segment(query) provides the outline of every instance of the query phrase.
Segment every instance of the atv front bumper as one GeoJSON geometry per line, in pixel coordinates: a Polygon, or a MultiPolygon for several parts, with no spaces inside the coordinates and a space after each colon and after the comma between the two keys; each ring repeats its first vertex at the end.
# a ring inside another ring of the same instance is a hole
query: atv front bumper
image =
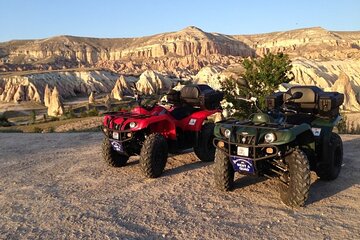
{"type": "Polygon", "coordinates": [[[130,130],[119,130],[111,129],[107,127],[102,126],[101,129],[105,136],[111,140],[116,141],[121,143],[124,142],[132,140],[134,137],[135,132],[130,130]]]}
{"type": "Polygon", "coordinates": [[[214,138],[213,143],[215,147],[227,155],[235,171],[239,172],[243,174],[252,175],[259,175],[264,164],[264,160],[272,159],[281,155],[279,148],[277,146],[270,144],[256,144],[255,141],[243,141],[246,142],[253,142],[250,144],[235,142],[231,142],[230,139],[214,138]]]}

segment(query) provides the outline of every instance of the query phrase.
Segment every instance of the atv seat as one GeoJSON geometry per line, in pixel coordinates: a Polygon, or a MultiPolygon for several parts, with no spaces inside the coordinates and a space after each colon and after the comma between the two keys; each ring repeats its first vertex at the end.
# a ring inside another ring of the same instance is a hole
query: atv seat
{"type": "Polygon", "coordinates": [[[317,113],[319,95],[322,91],[321,89],[315,86],[298,86],[290,88],[284,95],[283,93],[284,102],[286,102],[286,105],[297,110],[298,112],[307,113],[317,113]],[[297,92],[303,93],[302,94],[301,98],[297,99],[289,100],[290,97],[297,92]],[[287,102],[285,101],[290,100],[287,102]]]}
{"type": "Polygon", "coordinates": [[[334,117],[338,115],[340,107],[344,101],[344,94],[336,92],[325,92],[321,89],[315,86],[295,86],[290,88],[287,92],[278,92],[271,95],[266,98],[266,105],[268,110],[281,109],[284,103],[287,107],[295,110],[299,113],[308,113],[318,115],[325,117],[334,117]],[[297,92],[303,93],[301,97],[297,99],[289,99],[297,92]]]}
{"type": "Polygon", "coordinates": [[[188,104],[194,107],[199,107],[203,109],[207,109],[210,110],[218,108],[220,106],[220,102],[223,98],[223,93],[218,91],[216,91],[209,86],[204,84],[197,84],[199,85],[193,84],[195,85],[188,85],[182,88],[180,92],[180,102],[188,104]]]}

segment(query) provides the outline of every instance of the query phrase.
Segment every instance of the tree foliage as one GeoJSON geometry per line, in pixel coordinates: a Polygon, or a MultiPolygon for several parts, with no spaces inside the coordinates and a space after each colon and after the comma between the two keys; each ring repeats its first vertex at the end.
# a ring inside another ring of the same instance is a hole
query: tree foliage
{"type": "Polygon", "coordinates": [[[233,104],[233,108],[237,110],[239,115],[244,117],[249,115],[252,111],[248,103],[237,99],[239,97],[248,97],[250,96],[257,97],[259,101],[259,107],[263,109],[265,101],[265,97],[269,95],[275,91],[281,83],[287,83],[294,79],[291,70],[292,66],[288,55],[281,53],[276,54],[268,53],[262,58],[246,59],[243,61],[244,73],[240,75],[240,79],[229,79],[225,80],[222,90],[223,90],[227,101],[233,104]]]}

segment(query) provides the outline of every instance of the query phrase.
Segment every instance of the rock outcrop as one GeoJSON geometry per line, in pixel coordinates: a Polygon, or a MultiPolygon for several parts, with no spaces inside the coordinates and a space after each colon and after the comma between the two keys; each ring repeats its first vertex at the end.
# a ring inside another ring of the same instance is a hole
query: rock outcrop
{"type": "Polygon", "coordinates": [[[114,87],[111,92],[111,95],[114,99],[123,100],[125,94],[130,92],[128,83],[123,75],[122,74],[116,82],[114,87]]]}
{"type": "MultiPolygon", "coordinates": [[[[270,52],[276,53],[281,52],[288,54],[293,61],[293,71],[296,79],[290,84],[316,85],[327,90],[331,90],[342,70],[348,75],[351,86],[356,96],[360,93],[360,32],[341,32],[329,31],[320,27],[300,29],[290,31],[248,35],[228,35],[216,33],[209,33],[195,27],[188,27],[179,31],[159,34],[140,38],[99,39],[68,36],[61,36],[38,40],[14,41],[0,43],[0,72],[18,71],[19,75],[9,74],[0,76],[0,101],[16,101],[20,99],[40,102],[44,97],[45,85],[56,86],[61,97],[65,98],[80,95],[88,95],[93,91],[104,93],[112,92],[113,98],[122,99],[126,88],[124,81],[115,84],[120,75],[129,76],[140,76],[137,87],[146,94],[153,94],[171,88],[167,76],[184,80],[193,80],[199,83],[205,83],[217,89],[221,88],[221,82],[225,79],[238,79],[239,73],[237,69],[245,57],[261,56],[270,52]],[[86,71],[83,67],[95,67],[99,69],[109,69],[109,71],[86,71]],[[25,71],[34,69],[44,71],[43,73],[26,74],[25,71]],[[75,71],[66,71],[65,69],[77,67],[75,71]]],[[[354,106],[346,106],[354,100],[346,101],[345,109],[358,109],[354,106]]]]}
{"type": "Polygon", "coordinates": [[[51,89],[50,89],[48,84],[46,84],[44,92],[44,105],[47,107],[51,106],[50,105],[51,93],[51,89]]]}
{"type": "Polygon", "coordinates": [[[343,110],[352,111],[360,111],[360,105],[355,92],[350,81],[349,77],[343,72],[341,72],[339,76],[338,81],[337,79],[331,89],[334,91],[336,91],[344,94],[344,103],[342,107],[343,110]]]}
{"type": "Polygon", "coordinates": [[[141,92],[148,95],[155,94],[157,94],[161,92],[165,92],[172,88],[174,83],[173,82],[173,81],[166,77],[162,75],[151,70],[147,70],[141,74],[139,79],[136,83],[136,88],[141,92]]]}
{"type": "Polygon", "coordinates": [[[88,103],[90,104],[94,104],[95,103],[95,99],[94,92],[91,92],[89,96],[88,103]]]}
{"type": "Polygon", "coordinates": [[[41,102],[41,97],[38,90],[35,85],[30,82],[26,79],[17,79],[19,78],[13,76],[6,79],[1,79],[1,76],[0,79],[0,88],[2,89],[2,93],[0,95],[0,101],[10,102],[12,101],[16,102],[23,101],[30,101],[41,102]]]}
{"type": "Polygon", "coordinates": [[[17,89],[14,95],[13,99],[15,103],[18,103],[22,101],[26,100],[25,95],[25,86],[21,85],[17,88],[17,89]]]}
{"type": "Polygon", "coordinates": [[[63,115],[64,111],[63,102],[62,104],[61,98],[57,89],[57,87],[55,87],[52,92],[50,100],[50,104],[48,108],[47,112],[49,116],[59,116],[63,115]]]}
{"type": "Polygon", "coordinates": [[[49,72],[44,72],[29,74],[21,74],[8,77],[6,76],[0,76],[0,86],[3,90],[0,96],[0,101],[10,102],[15,101],[14,97],[20,86],[22,89],[19,93],[22,99],[28,101],[44,102],[45,106],[49,104],[48,101],[50,94],[46,89],[46,85],[55,87],[56,86],[61,97],[64,98],[73,97],[81,95],[90,95],[91,92],[95,91],[101,93],[110,93],[119,75],[109,71],[93,71],[71,71],[49,72]]]}

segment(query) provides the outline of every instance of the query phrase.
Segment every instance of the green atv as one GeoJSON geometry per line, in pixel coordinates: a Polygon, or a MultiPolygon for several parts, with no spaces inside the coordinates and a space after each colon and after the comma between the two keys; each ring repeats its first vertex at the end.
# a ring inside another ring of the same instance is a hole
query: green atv
{"type": "Polygon", "coordinates": [[[214,134],[214,144],[216,148],[214,170],[216,187],[221,190],[227,191],[232,189],[234,180],[234,173],[238,172],[246,175],[261,176],[280,179],[280,195],[283,202],[287,205],[294,207],[303,206],[308,196],[310,184],[310,170],[315,171],[321,180],[332,180],[337,178],[341,170],[343,157],[343,148],[342,141],[338,134],[334,133],[333,129],[341,119],[339,108],[344,100],[344,95],[336,92],[325,92],[314,86],[296,86],[291,88],[286,92],[278,92],[266,98],[266,112],[262,112],[256,105],[256,98],[242,99],[249,102],[258,109],[257,113],[252,114],[248,120],[242,121],[231,119],[219,122],[215,125],[214,134]]]}

